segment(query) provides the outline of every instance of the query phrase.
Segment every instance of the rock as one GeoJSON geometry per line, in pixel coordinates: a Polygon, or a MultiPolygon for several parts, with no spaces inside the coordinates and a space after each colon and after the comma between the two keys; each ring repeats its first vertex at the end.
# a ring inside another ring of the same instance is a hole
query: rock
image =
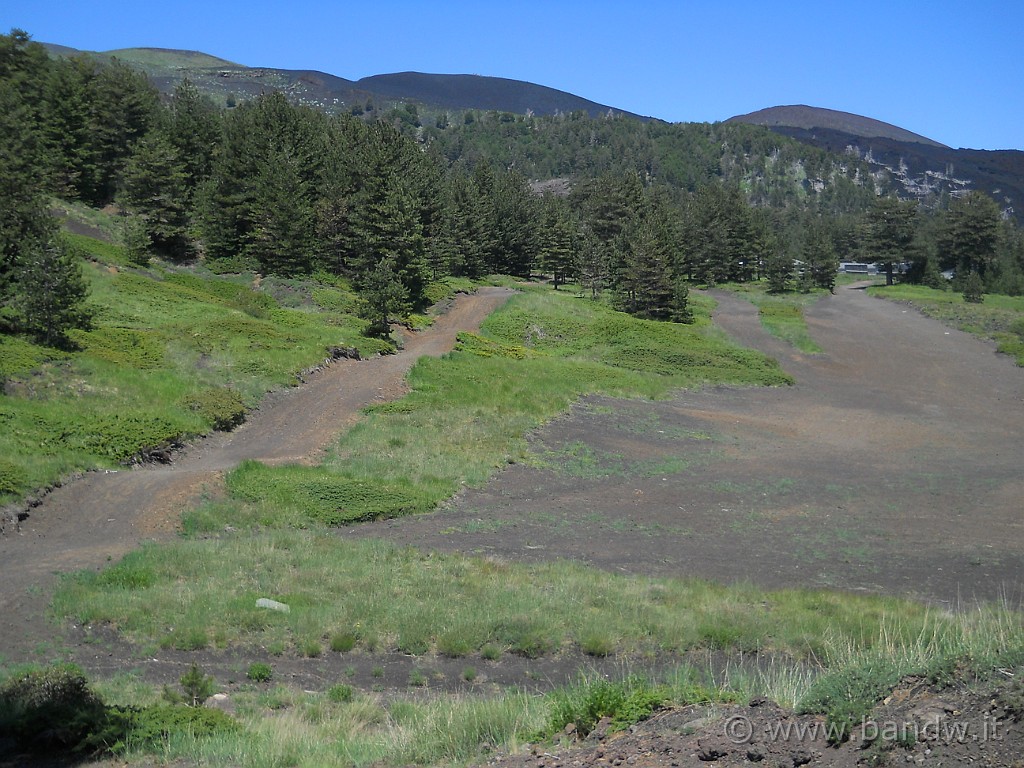
{"type": "Polygon", "coordinates": [[[360,354],[357,348],[348,346],[330,346],[328,351],[332,360],[344,359],[361,360],[360,354]]]}
{"type": "Polygon", "coordinates": [[[290,613],[290,607],[286,604],[273,600],[265,598],[259,598],[256,602],[256,608],[265,608],[285,613],[290,613]]]}
{"type": "Polygon", "coordinates": [[[600,719],[591,732],[588,737],[588,740],[595,741],[603,741],[606,737],[612,721],[611,717],[605,716],[600,719]]]}
{"type": "Polygon", "coordinates": [[[235,711],[234,703],[227,694],[221,693],[217,693],[210,697],[203,705],[209,708],[220,710],[233,715],[235,711]]]}

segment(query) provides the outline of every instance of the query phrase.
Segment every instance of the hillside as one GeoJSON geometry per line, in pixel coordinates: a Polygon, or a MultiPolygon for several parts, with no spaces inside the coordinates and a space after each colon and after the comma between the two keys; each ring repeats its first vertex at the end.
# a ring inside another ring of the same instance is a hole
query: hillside
{"type": "Polygon", "coordinates": [[[799,105],[772,107],[729,118],[728,122],[741,122],[773,128],[826,129],[840,132],[854,136],[869,138],[885,138],[902,142],[918,143],[938,147],[946,147],[935,141],[890,124],[863,116],[829,109],[799,105]]]}
{"type": "Polygon", "coordinates": [[[454,109],[475,109],[505,111],[520,114],[550,115],[562,112],[584,111],[592,116],[612,112],[634,117],[639,116],[600,104],[566,92],[518,80],[467,74],[447,75],[405,72],[363,78],[356,84],[368,91],[390,99],[410,99],[432,105],[454,109]]]}
{"type": "MultiPolygon", "coordinates": [[[[344,113],[373,116],[406,102],[420,106],[420,114],[453,110],[473,110],[540,116],[580,113],[599,118],[610,114],[652,122],[656,121],[553,88],[517,80],[469,74],[437,74],[410,72],[374,75],[355,81],[320,71],[245,66],[201,52],[159,48],[127,48],[100,53],[79,51],[62,45],[44,44],[54,57],[85,55],[101,58],[114,57],[145,72],[161,93],[170,94],[185,77],[218,104],[232,106],[270,91],[282,91],[291,101],[335,114],[344,113]]],[[[901,196],[933,203],[977,188],[993,196],[1008,214],[1019,216],[1024,207],[1024,153],[1016,151],[955,150],[929,138],[879,120],[835,110],[799,105],[772,107],[725,120],[727,124],[760,126],[834,155],[856,156],[859,164],[873,173],[878,190],[897,190],[901,196]]],[[[519,136],[513,145],[488,146],[489,150],[512,155],[501,160],[541,179],[575,175],[575,163],[536,162],[528,157],[537,150],[535,139],[519,136]]],[[[616,150],[613,156],[624,159],[651,153],[646,137],[635,151],[616,150]]],[[[419,121],[411,120],[407,128],[419,130],[419,121]]],[[[719,167],[719,158],[707,158],[713,167],[719,167]]],[[[683,186],[692,186],[698,181],[688,177],[683,186]]],[[[831,178],[830,170],[818,178],[831,178]]]]}
{"type": "Polygon", "coordinates": [[[169,95],[183,79],[188,78],[204,93],[222,105],[256,97],[267,90],[280,90],[296,101],[331,112],[361,112],[368,106],[379,108],[409,101],[434,109],[471,109],[542,115],[583,111],[592,116],[613,112],[632,117],[640,117],[560,90],[519,80],[464,74],[434,74],[411,72],[375,75],[356,81],[318,71],[246,66],[200,52],[160,48],[130,48],[99,52],[80,51],[66,46],[44,43],[51,55],[63,57],[86,55],[102,59],[114,57],[145,72],[161,92],[169,95]]]}
{"type": "Polygon", "coordinates": [[[771,108],[731,118],[726,122],[760,125],[809,145],[835,154],[853,156],[869,164],[878,179],[908,198],[928,201],[961,196],[974,188],[990,194],[1008,214],[1020,217],[1024,211],[1024,152],[1017,150],[996,150],[955,149],[881,121],[827,109],[796,106],[771,108]]]}
{"type": "Polygon", "coordinates": [[[178,68],[196,67],[200,68],[221,67],[238,67],[239,65],[224,59],[201,52],[174,49],[147,47],[109,50],[103,54],[124,60],[140,64],[146,64],[157,67],[178,68]]]}

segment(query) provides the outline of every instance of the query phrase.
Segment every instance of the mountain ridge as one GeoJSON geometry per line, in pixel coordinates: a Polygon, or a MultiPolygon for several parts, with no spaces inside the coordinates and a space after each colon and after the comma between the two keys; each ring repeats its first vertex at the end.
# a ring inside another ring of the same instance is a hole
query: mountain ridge
{"type": "Polygon", "coordinates": [[[795,128],[811,131],[818,129],[832,130],[861,138],[884,138],[907,143],[917,143],[947,149],[951,148],[939,142],[886,122],[848,112],[800,104],[774,106],[729,118],[724,122],[740,122],[772,128],[778,127],[795,128]]]}
{"type": "Polygon", "coordinates": [[[354,80],[316,70],[299,70],[243,65],[198,51],[151,47],[126,48],[100,52],[84,51],[53,43],[41,43],[52,55],[65,57],[84,55],[99,59],[115,58],[143,70],[161,91],[168,93],[186,76],[202,91],[223,105],[236,98],[253,98],[269,88],[281,90],[302,103],[331,111],[358,109],[369,100],[382,102],[409,101],[446,109],[476,109],[542,115],[583,111],[592,116],[614,113],[639,119],[651,119],[564,91],[527,81],[473,74],[439,74],[408,71],[373,75],[354,80]]]}
{"type": "MultiPolygon", "coordinates": [[[[203,52],[150,47],[91,53],[60,45],[43,43],[53,56],[87,55],[101,60],[115,57],[147,74],[158,89],[169,95],[186,76],[199,90],[226,107],[275,89],[295,102],[331,113],[372,114],[409,102],[433,110],[475,110],[543,116],[582,111],[595,118],[611,114],[657,122],[657,117],[645,117],[553,88],[519,80],[471,74],[434,74],[411,71],[367,76],[356,81],[316,70],[290,70],[237,64],[203,52]]],[[[854,155],[872,164],[880,175],[893,180],[904,197],[923,200],[957,197],[975,188],[990,194],[1008,214],[1024,216],[1024,152],[1017,150],[987,150],[957,149],[883,121],[841,111],[805,105],[769,107],[722,121],[755,124],[831,153],[854,155]]]]}

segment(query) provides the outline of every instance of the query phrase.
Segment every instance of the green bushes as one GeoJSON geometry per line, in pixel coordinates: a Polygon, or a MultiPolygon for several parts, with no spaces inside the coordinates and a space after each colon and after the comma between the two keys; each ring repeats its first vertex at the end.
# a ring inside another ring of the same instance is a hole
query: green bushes
{"type": "Polygon", "coordinates": [[[186,397],[184,401],[186,406],[191,410],[199,414],[215,431],[229,431],[239,425],[245,420],[246,408],[241,396],[234,390],[224,387],[214,387],[202,390],[186,397]]]}
{"type": "Polygon", "coordinates": [[[92,356],[120,366],[124,366],[140,370],[153,370],[159,368],[164,364],[165,342],[161,335],[153,331],[114,327],[101,327],[90,331],[74,330],[68,332],[69,339],[83,351],[92,356]]]}
{"type": "Polygon", "coordinates": [[[840,743],[848,739],[853,728],[869,715],[870,711],[899,683],[901,673],[893,659],[882,657],[877,657],[858,665],[849,667],[822,676],[813,684],[799,705],[798,713],[816,713],[825,714],[829,725],[828,736],[830,743],[840,743]]]}
{"type": "Polygon", "coordinates": [[[271,665],[261,662],[255,662],[249,665],[246,676],[254,682],[267,682],[271,680],[273,676],[273,671],[271,665]]]}
{"type": "Polygon", "coordinates": [[[669,698],[668,690],[653,686],[642,678],[631,676],[622,681],[614,682],[602,679],[582,681],[576,685],[557,690],[550,695],[550,717],[547,735],[556,734],[570,724],[574,724],[580,737],[588,735],[602,718],[610,718],[609,731],[623,730],[631,725],[648,718],[652,713],[666,704],[669,698]]]}
{"type": "Polygon", "coordinates": [[[4,459],[0,459],[0,497],[7,495],[15,495],[24,491],[28,486],[28,474],[24,469],[4,459]]]}
{"type": "Polygon", "coordinates": [[[0,732],[14,739],[18,749],[35,754],[51,753],[94,755],[124,752],[127,748],[146,749],[160,744],[176,733],[185,733],[194,738],[202,738],[221,733],[238,732],[241,725],[222,711],[168,704],[160,704],[142,708],[108,706],[90,687],[81,670],[73,665],[58,665],[29,671],[11,677],[0,686],[0,732]]]}
{"type": "Polygon", "coordinates": [[[61,351],[32,343],[25,339],[5,334],[0,334],[0,393],[3,393],[3,381],[9,377],[28,372],[51,360],[64,359],[67,355],[61,351]]]}
{"type": "Polygon", "coordinates": [[[9,734],[23,747],[33,745],[44,750],[63,750],[78,751],[84,748],[90,736],[105,726],[106,710],[100,698],[91,691],[82,672],[72,665],[62,665],[30,671],[10,678],[0,686],[0,732],[9,734]]]}
{"type": "Polygon", "coordinates": [[[139,710],[120,710],[126,722],[124,745],[136,748],[145,748],[149,746],[158,746],[169,739],[173,734],[188,734],[191,738],[202,739],[221,734],[236,733],[242,730],[241,725],[225,712],[214,709],[166,704],[150,706],[139,710]]]}

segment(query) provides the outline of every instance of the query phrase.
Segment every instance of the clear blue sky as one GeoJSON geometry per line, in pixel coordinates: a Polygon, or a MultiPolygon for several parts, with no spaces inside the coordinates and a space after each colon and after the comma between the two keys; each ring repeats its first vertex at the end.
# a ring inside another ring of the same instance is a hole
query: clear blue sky
{"type": "Polygon", "coordinates": [[[146,45],[199,50],[244,64],[321,70],[347,78],[411,70],[436,73],[470,73],[520,79],[564,90],[618,108],[671,121],[715,121],[774,105],[805,104],[851,112],[889,122],[954,147],[1024,150],[1024,2],[1017,0],[863,0],[859,2],[740,0],[610,2],[606,0],[411,1],[365,0],[332,2],[207,0],[102,0],[4,0],[0,5],[0,30],[22,27],[36,39],[94,51],[146,45]]]}

